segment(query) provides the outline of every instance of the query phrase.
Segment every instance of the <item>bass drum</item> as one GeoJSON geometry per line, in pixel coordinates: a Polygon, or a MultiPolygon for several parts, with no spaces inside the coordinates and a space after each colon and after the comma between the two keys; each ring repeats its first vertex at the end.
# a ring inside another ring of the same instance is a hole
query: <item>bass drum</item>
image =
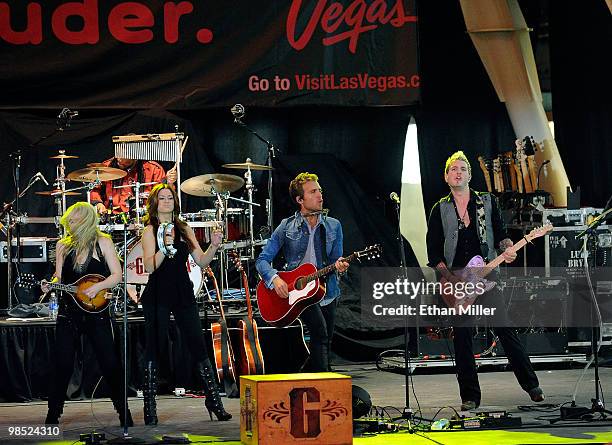
{"type": "MultiPolygon", "coordinates": [[[[138,303],[146,285],[148,283],[149,275],[145,270],[143,258],[143,251],[141,239],[132,239],[128,244],[128,248],[127,263],[126,267],[127,271],[127,291],[131,300],[138,303]]],[[[194,295],[197,297],[203,286],[203,271],[195,262],[191,256],[189,256],[186,265],[193,287],[194,295]]]]}

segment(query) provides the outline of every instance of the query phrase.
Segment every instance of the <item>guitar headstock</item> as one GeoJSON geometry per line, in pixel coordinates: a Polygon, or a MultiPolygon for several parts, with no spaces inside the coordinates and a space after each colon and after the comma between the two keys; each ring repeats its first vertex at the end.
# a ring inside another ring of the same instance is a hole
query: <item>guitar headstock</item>
{"type": "Polygon", "coordinates": [[[215,279],[214,273],[211,267],[209,266],[207,266],[204,270],[204,271],[208,277],[212,278],[210,279],[215,279]]]}
{"type": "Polygon", "coordinates": [[[524,139],[516,139],[515,142],[516,153],[516,157],[518,162],[524,161],[526,156],[525,153],[525,144],[524,139]]]}
{"type": "Polygon", "coordinates": [[[243,272],[243,268],[240,256],[236,250],[231,250],[230,252],[229,250],[229,255],[232,261],[233,261],[236,268],[239,272],[243,272]]]}
{"type": "Polygon", "coordinates": [[[489,169],[490,171],[491,165],[491,160],[483,157],[484,156],[479,156],[478,159],[480,166],[481,170],[484,172],[488,172],[489,169]]]}
{"type": "Polygon", "coordinates": [[[16,282],[17,286],[23,288],[32,288],[38,286],[39,284],[38,280],[35,278],[33,274],[27,273],[24,273],[20,274],[16,282]]]}
{"type": "Polygon", "coordinates": [[[371,260],[377,258],[379,258],[382,251],[380,244],[375,244],[370,246],[369,246],[364,249],[360,251],[355,252],[356,259],[359,261],[366,260],[371,260]]]}
{"type": "Polygon", "coordinates": [[[529,241],[530,241],[536,238],[541,237],[545,235],[549,232],[553,230],[553,226],[550,222],[540,227],[535,228],[528,234],[524,237],[529,241]]]}
{"type": "Polygon", "coordinates": [[[493,159],[493,171],[497,173],[499,173],[501,170],[501,156],[499,156],[493,159]]]}

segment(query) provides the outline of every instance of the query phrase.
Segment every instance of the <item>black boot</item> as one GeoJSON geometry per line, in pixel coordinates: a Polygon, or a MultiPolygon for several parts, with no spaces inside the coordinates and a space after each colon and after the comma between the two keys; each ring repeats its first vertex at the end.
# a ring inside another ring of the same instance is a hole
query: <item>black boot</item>
{"type": "Polygon", "coordinates": [[[59,408],[61,409],[53,408],[49,407],[46,417],[45,422],[46,425],[58,425],[59,423],[59,418],[60,418],[63,411],[63,409],[59,408]]]}
{"type": "Polygon", "coordinates": [[[123,400],[113,400],[113,405],[116,411],[119,415],[120,423],[121,427],[126,427],[124,421],[127,420],[127,426],[133,428],[134,424],[129,407],[127,410],[127,418],[126,418],[124,409],[125,405],[123,400]]]}
{"type": "Polygon", "coordinates": [[[145,425],[158,425],[158,420],[156,410],[156,403],[155,399],[157,387],[156,386],[157,382],[156,377],[156,369],[153,362],[150,361],[146,363],[144,373],[144,385],[143,389],[144,403],[144,419],[145,425]]]}
{"type": "Polygon", "coordinates": [[[198,374],[203,384],[206,396],[205,405],[209,413],[211,421],[213,419],[212,414],[214,413],[219,421],[229,421],[233,416],[225,410],[222,402],[209,360],[201,362],[197,363],[197,368],[198,374]]]}
{"type": "Polygon", "coordinates": [[[50,425],[55,425],[59,424],[59,420],[63,412],[64,404],[64,400],[59,400],[51,395],[48,401],[48,410],[45,421],[45,424],[50,425]]]}

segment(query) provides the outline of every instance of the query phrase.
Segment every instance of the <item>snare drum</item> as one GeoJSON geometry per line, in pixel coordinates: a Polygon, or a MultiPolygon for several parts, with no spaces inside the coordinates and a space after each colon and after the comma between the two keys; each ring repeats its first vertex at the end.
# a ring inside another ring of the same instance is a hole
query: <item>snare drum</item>
{"type": "MultiPolygon", "coordinates": [[[[145,287],[148,282],[149,276],[144,267],[142,242],[141,239],[132,239],[128,244],[128,248],[127,263],[126,267],[127,271],[127,291],[130,298],[137,303],[145,287]],[[136,291],[138,286],[140,286],[139,292],[136,291]]],[[[202,277],[203,273],[202,269],[198,266],[190,255],[186,264],[190,279],[193,285],[194,295],[197,296],[201,290],[203,282],[202,277]]]]}

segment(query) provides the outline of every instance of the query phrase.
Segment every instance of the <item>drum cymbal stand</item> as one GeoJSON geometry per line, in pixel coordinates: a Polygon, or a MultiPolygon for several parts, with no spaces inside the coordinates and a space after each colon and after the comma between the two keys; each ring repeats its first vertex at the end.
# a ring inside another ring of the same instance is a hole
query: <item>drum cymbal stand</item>
{"type": "Polygon", "coordinates": [[[134,189],[134,195],[136,203],[136,226],[139,230],[141,226],[140,223],[141,214],[140,199],[140,187],[150,185],[157,184],[157,182],[151,182],[141,183],[137,181],[131,184],[115,186],[112,188],[118,189],[130,187],[134,189]]]}

